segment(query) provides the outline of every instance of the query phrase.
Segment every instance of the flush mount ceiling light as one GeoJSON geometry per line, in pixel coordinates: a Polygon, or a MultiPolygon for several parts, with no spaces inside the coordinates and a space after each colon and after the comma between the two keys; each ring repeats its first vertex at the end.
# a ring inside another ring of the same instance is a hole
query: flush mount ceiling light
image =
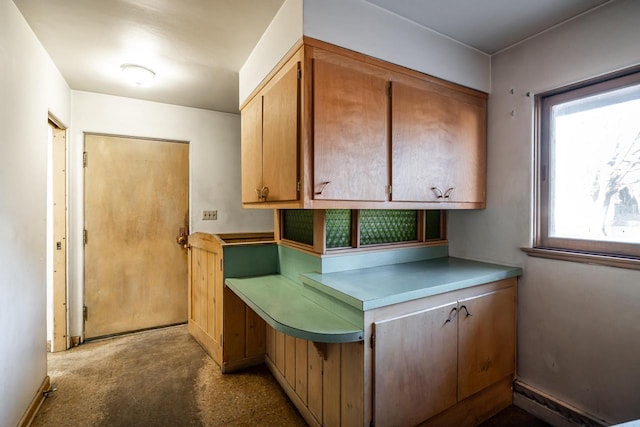
{"type": "Polygon", "coordinates": [[[149,86],[155,77],[155,72],[145,67],[139,65],[133,64],[121,64],[121,70],[125,79],[132,85],[142,87],[149,86]]]}

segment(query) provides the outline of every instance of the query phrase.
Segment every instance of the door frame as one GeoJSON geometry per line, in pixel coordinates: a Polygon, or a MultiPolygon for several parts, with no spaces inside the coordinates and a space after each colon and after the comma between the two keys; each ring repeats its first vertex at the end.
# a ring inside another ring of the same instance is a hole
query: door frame
{"type": "Polygon", "coordinates": [[[51,264],[47,266],[47,270],[52,270],[51,308],[52,318],[46,321],[52,320],[53,337],[49,344],[49,351],[53,352],[64,351],[69,348],[68,329],[68,270],[69,264],[68,241],[69,220],[68,211],[69,196],[68,149],[67,129],[56,117],[49,113],[47,126],[52,130],[51,146],[49,151],[51,170],[47,173],[48,191],[51,187],[51,199],[46,203],[51,203],[51,217],[48,217],[47,223],[51,222],[52,234],[46,241],[52,245],[47,247],[47,253],[52,252],[51,264]],[[64,144],[54,143],[61,138],[64,144]]]}

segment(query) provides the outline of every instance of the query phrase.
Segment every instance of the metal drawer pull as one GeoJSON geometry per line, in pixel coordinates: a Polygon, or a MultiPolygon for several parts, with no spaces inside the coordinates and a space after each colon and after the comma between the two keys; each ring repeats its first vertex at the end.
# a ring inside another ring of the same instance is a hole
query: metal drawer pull
{"type": "Polygon", "coordinates": [[[449,317],[445,322],[445,324],[446,324],[453,321],[456,318],[458,309],[454,307],[450,312],[449,317]]]}
{"type": "Polygon", "coordinates": [[[438,199],[443,198],[443,194],[441,190],[437,187],[431,187],[431,189],[436,195],[438,199]]]}
{"type": "Polygon", "coordinates": [[[269,188],[265,186],[266,187],[261,188],[257,188],[256,191],[259,201],[263,202],[266,201],[269,192],[269,188]]]}
{"type": "Polygon", "coordinates": [[[470,313],[465,305],[464,305],[460,307],[460,310],[463,310],[464,309],[466,313],[465,317],[469,317],[473,315],[470,313]]]}
{"type": "Polygon", "coordinates": [[[328,185],[332,182],[330,181],[326,181],[321,184],[320,189],[320,190],[314,194],[318,195],[322,195],[323,192],[327,186],[328,185]]]}
{"type": "Polygon", "coordinates": [[[449,188],[445,193],[444,196],[445,199],[449,199],[454,189],[454,187],[449,188]]]}

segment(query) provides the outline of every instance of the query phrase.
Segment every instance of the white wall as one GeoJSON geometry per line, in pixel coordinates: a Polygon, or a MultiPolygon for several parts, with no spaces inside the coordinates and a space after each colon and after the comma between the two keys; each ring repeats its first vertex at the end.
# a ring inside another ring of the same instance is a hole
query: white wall
{"type": "Polygon", "coordinates": [[[83,247],[82,243],[83,215],[83,180],[82,159],[85,132],[189,141],[190,174],[190,232],[272,231],[273,227],[273,213],[269,210],[249,210],[241,208],[240,137],[240,115],[224,113],[86,92],[72,91],[71,107],[72,115],[72,132],[70,140],[70,179],[71,183],[70,220],[70,282],[69,286],[70,336],[80,336],[82,332],[83,247]],[[201,221],[202,209],[214,209],[218,211],[218,221],[201,221]]]}
{"type": "Polygon", "coordinates": [[[304,0],[304,35],[337,45],[459,84],[490,93],[490,59],[488,55],[460,43],[363,0],[304,0]]]}
{"type": "Polygon", "coordinates": [[[303,0],[286,0],[244,64],[239,71],[239,99],[240,105],[284,56],[303,35],[303,0]]]}
{"type": "Polygon", "coordinates": [[[519,283],[518,320],[518,375],[521,380],[608,422],[619,422],[640,417],[640,271],[526,257],[518,248],[531,245],[532,233],[533,98],[527,98],[526,92],[538,93],[640,63],[640,1],[619,0],[492,57],[492,93],[489,100],[488,169],[487,210],[450,213],[450,255],[522,266],[525,272],[519,283]]]}
{"type": "Polygon", "coordinates": [[[69,88],[11,0],[0,0],[0,127],[2,134],[0,141],[0,376],[2,383],[0,390],[0,426],[16,426],[46,376],[46,330],[45,326],[46,278],[45,244],[46,234],[46,174],[47,152],[47,120],[49,110],[65,124],[69,124],[69,88]]]}
{"type": "Polygon", "coordinates": [[[487,55],[363,0],[286,0],[282,7],[241,69],[239,75],[239,99],[241,104],[284,55],[303,35],[331,43],[393,63],[485,92],[490,92],[490,57],[487,55]]]}

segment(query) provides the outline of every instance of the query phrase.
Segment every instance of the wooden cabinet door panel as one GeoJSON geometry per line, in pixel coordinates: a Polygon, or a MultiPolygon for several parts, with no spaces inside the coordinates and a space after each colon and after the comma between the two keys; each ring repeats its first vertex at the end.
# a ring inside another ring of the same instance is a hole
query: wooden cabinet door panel
{"type": "Polygon", "coordinates": [[[314,193],[313,198],[327,200],[383,201],[387,200],[386,189],[388,182],[388,109],[387,80],[382,76],[316,58],[313,63],[314,129],[314,193]]]}
{"type": "Polygon", "coordinates": [[[515,355],[516,323],[515,312],[516,308],[515,297],[516,287],[512,286],[498,291],[459,301],[458,331],[459,339],[458,362],[458,400],[462,400],[480,390],[515,372],[515,355]]]}
{"type": "Polygon", "coordinates": [[[455,318],[447,322],[455,314],[456,302],[402,317],[374,323],[375,336],[374,357],[374,417],[376,426],[401,426],[416,425],[456,403],[457,365],[457,331],[455,318]]]}
{"type": "Polygon", "coordinates": [[[254,203],[259,201],[256,190],[262,188],[262,99],[261,95],[257,95],[242,109],[241,116],[241,162],[242,184],[242,203],[254,203]]]}
{"type": "Polygon", "coordinates": [[[393,201],[460,202],[475,202],[484,201],[485,187],[485,108],[483,100],[445,88],[438,87],[430,88],[426,83],[419,88],[394,82],[392,89],[392,174],[393,201]]]}
{"type": "Polygon", "coordinates": [[[262,123],[263,141],[262,151],[263,161],[263,184],[269,189],[266,201],[292,201],[298,199],[298,138],[299,96],[298,63],[280,74],[275,76],[276,82],[265,90],[263,97],[262,123]]]}

